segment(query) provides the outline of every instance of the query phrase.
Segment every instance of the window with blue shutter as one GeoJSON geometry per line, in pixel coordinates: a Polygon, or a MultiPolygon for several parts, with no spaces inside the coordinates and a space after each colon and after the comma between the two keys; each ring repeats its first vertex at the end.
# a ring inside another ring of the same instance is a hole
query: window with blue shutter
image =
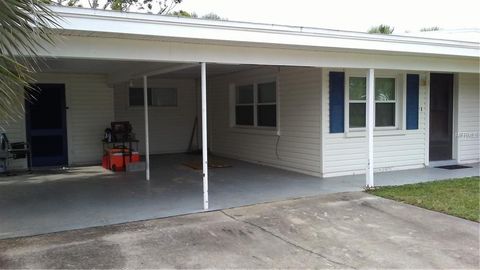
{"type": "Polygon", "coordinates": [[[344,133],[344,117],[345,93],[344,89],[345,85],[345,73],[341,72],[330,72],[329,75],[329,121],[330,133],[344,133]]]}
{"type": "Polygon", "coordinates": [[[406,99],[407,97],[406,106],[406,126],[407,130],[413,130],[418,129],[419,104],[419,74],[407,74],[407,88],[406,99]]]}

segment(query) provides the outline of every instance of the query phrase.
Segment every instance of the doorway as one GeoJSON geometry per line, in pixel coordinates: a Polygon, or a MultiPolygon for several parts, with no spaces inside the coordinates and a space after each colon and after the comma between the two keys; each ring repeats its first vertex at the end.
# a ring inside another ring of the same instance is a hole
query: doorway
{"type": "Polygon", "coordinates": [[[452,135],[453,125],[453,96],[454,78],[453,74],[448,74],[432,73],[430,76],[430,112],[429,153],[430,161],[452,160],[452,156],[453,134],[452,135]]]}
{"type": "Polygon", "coordinates": [[[31,148],[32,154],[31,167],[56,166],[64,166],[68,164],[67,143],[66,113],[65,98],[65,84],[35,84],[33,87],[38,90],[34,94],[35,98],[31,101],[26,101],[26,126],[27,140],[31,148]]]}

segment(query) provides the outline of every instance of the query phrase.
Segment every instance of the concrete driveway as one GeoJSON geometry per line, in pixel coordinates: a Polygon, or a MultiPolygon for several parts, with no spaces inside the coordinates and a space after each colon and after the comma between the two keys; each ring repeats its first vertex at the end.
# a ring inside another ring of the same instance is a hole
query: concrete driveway
{"type": "Polygon", "coordinates": [[[21,238],[0,241],[0,268],[213,268],[351,268],[479,268],[479,224],[465,220],[380,198],[360,192],[334,194],[237,208],[161,219],[21,238]]]}

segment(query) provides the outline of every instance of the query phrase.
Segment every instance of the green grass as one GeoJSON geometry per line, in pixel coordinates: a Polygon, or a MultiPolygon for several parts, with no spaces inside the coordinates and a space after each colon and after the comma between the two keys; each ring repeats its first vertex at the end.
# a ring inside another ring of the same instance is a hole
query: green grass
{"type": "Polygon", "coordinates": [[[468,178],[462,178],[413,184],[398,186],[392,186],[380,187],[366,192],[382,197],[406,203],[470,220],[480,222],[480,177],[470,177],[468,178]]]}

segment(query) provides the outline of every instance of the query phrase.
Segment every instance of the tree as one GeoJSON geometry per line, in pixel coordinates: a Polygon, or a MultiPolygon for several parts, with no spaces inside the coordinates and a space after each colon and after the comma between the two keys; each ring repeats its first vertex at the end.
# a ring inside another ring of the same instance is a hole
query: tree
{"type": "MultiPolygon", "coordinates": [[[[189,12],[182,10],[178,10],[180,11],[176,11],[168,13],[168,15],[176,16],[180,17],[195,18],[199,18],[198,16],[195,12],[189,13],[189,12]]],[[[216,14],[212,12],[199,17],[203,19],[216,20],[228,20],[227,18],[223,18],[216,14]]]]}
{"type": "Polygon", "coordinates": [[[373,34],[384,34],[388,35],[393,33],[394,29],[395,28],[388,25],[380,24],[382,25],[376,26],[371,27],[368,31],[368,33],[373,34]]]}
{"type": "Polygon", "coordinates": [[[180,17],[193,18],[198,18],[198,15],[194,12],[190,13],[186,11],[182,10],[178,10],[180,11],[175,11],[168,14],[169,15],[180,17]]]}
{"type": "Polygon", "coordinates": [[[145,10],[150,13],[163,14],[169,14],[176,5],[181,3],[184,0],[85,0],[45,0],[55,5],[70,6],[84,7],[82,3],[87,3],[89,8],[115,10],[120,11],[141,10],[145,10]]]}
{"type": "Polygon", "coordinates": [[[25,98],[32,99],[33,89],[29,84],[33,81],[31,74],[37,70],[39,65],[38,54],[39,50],[45,49],[42,44],[54,44],[54,39],[50,27],[58,26],[58,18],[45,4],[43,0],[0,0],[0,120],[0,129],[9,122],[18,119],[23,116],[23,106],[25,98]]]}
{"type": "Polygon", "coordinates": [[[215,20],[228,20],[227,18],[223,18],[216,14],[212,12],[209,13],[204,15],[200,18],[206,19],[215,20]]]}
{"type": "Polygon", "coordinates": [[[426,32],[435,31],[439,31],[440,29],[440,27],[436,26],[432,26],[434,27],[425,27],[420,29],[420,32],[426,32]]]}

